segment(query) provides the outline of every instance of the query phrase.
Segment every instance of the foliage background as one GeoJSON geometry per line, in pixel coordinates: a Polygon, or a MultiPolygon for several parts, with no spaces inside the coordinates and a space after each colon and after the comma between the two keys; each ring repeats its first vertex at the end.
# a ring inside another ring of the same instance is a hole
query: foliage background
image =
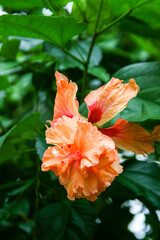
{"type": "MultiPolygon", "coordinates": [[[[99,196],[98,200],[92,203],[83,199],[72,202],[67,199],[66,192],[60,184],[53,172],[41,172],[40,167],[43,153],[46,148],[44,132],[46,120],[52,119],[54,102],[56,91],[54,72],[58,70],[63,73],[78,84],[79,90],[77,97],[81,103],[84,96],[91,90],[95,89],[108,82],[112,76],[128,81],[129,78],[134,78],[141,89],[137,97],[130,101],[126,109],[108,124],[113,124],[118,117],[139,123],[149,131],[156,125],[160,124],[160,38],[160,0],[154,0],[103,0],[75,0],[66,9],[65,6],[71,1],[65,0],[20,0],[0,0],[1,9],[0,24],[0,40],[1,44],[0,57],[0,191],[0,239],[12,239],[21,240],[36,239],[51,240],[72,239],[76,240],[83,239],[133,240],[137,239],[154,240],[160,240],[160,187],[160,146],[159,141],[155,143],[155,153],[145,158],[140,157],[128,152],[121,151],[120,155],[124,166],[124,173],[120,175],[106,191],[99,196]],[[139,218],[142,222],[140,229],[136,223],[139,218]],[[73,4],[72,11],[66,10],[73,4]]],[[[84,103],[80,106],[80,110],[83,115],[88,114],[84,103]]]]}

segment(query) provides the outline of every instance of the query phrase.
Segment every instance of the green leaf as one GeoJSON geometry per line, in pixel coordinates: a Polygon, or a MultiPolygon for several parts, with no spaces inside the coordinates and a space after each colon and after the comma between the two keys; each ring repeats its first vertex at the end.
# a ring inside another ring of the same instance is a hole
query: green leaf
{"type": "Polygon", "coordinates": [[[19,122],[18,124],[13,127],[4,135],[0,137],[0,146],[1,148],[4,143],[5,142],[11,138],[27,136],[27,132],[34,131],[37,129],[39,125],[40,113],[32,113],[24,119],[19,122]]]}
{"type": "Polygon", "coordinates": [[[34,180],[35,179],[30,179],[32,180],[27,181],[27,183],[19,187],[18,187],[11,191],[6,194],[9,196],[14,196],[20,194],[21,194],[29,188],[31,188],[29,187],[33,184],[34,180]]]}
{"type": "Polygon", "coordinates": [[[39,125],[40,113],[31,113],[30,115],[25,118],[25,119],[20,121],[17,125],[13,127],[11,131],[7,137],[8,139],[8,137],[12,137],[23,136],[23,134],[26,136],[27,131],[32,131],[30,130],[37,131],[35,130],[39,128],[39,125]]]}
{"type": "Polygon", "coordinates": [[[18,62],[13,61],[9,61],[7,62],[0,62],[0,76],[3,75],[8,75],[13,73],[18,72],[21,70],[22,70],[22,68],[19,64],[18,62]]]}
{"type": "Polygon", "coordinates": [[[38,154],[41,160],[42,160],[43,156],[44,153],[47,148],[46,139],[45,141],[45,136],[38,136],[36,139],[36,145],[35,146],[37,150],[37,154],[38,154]]]}
{"type": "MultiPolygon", "coordinates": [[[[127,0],[129,1],[124,0],[120,0],[118,1],[114,0],[110,0],[109,2],[110,12],[115,16],[116,14],[116,16],[128,11],[129,10],[134,10],[132,15],[137,16],[135,17],[139,18],[138,14],[134,14],[138,11],[139,14],[144,17],[145,15],[144,10],[146,7],[150,9],[151,9],[151,5],[152,7],[155,1],[156,3],[156,0],[127,0]],[[143,8],[143,12],[142,10],[143,8]]],[[[158,2],[158,0],[157,0],[157,4],[158,2]]]]}
{"type": "Polygon", "coordinates": [[[126,82],[131,78],[135,79],[137,84],[140,88],[140,90],[136,98],[130,100],[129,104],[128,104],[127,108],[118,115],[119,118],[123,118],[129,121],[144,121],[150,119],[160,120],[160,102],[159,98],[160,94],[160,62],[148,62],[146,63],[139,63],[130,65],[125,67],[121,69],[113,75],[113,76],[117,78],[122,79],[126,82]]]}
{"type": "Polygon", "coordinates": [[[144,197],[156,207],[160,208],[160,180],[160,165],[155,163],[141,162],[136,161],[138,162],[133,161],[135,162],[130,162],[129,166],[124,166],[124,172],[118,176],[117,180],[121,183],[130,189],[139,196],[143,196],[144,197]]]}
{"type": "Polygon", "coordinates": [[[22,9],[28,9],[38,7],[42,7],[40,8],[44,7],[43,0],[26,0],[28,1],[24,0],[13,0],[15,1],[11,0],[0,0],[0,5],[2,5],[4,7],[17,10],[22,9]]]}
{"type": "MultiPolygon", "coordinates": [[[[158,0],[151,0],[149,1],[145,0],[141,0],[141,2],[145,3],[146,1],[146,4],[145,4],[139,8],[135,9],[131,14],[133,17],[143,21],[144,22],[148,24],[154,28],[156,28],[155,29],[160,27],[160,21],[159,23],[160,15],[160,10],[159,12],[160,6],[160,1],[158,0]]],[[[139,6],[139,4],[138,0],[137,0],[138,4],[139,6]]]]}
{"type": "Polygon", "coordinates": [[[79,240],[83,239],[86,240],[92,239],[94,230],[95,230],[95,222],[96,216],[91,206],[85,202],[86,203],[82,203],[78,203],[70,204],[70,205],[58,203],[50,204],[39,211],[38,218],[38,223],[39,235],[38,239],[52,240],[53,239],[58,240],[62,240],[64,239],[68,240],[72,239],[79,240]]]}
{"type": "Polygon", "coordinates": [[[51,101],[51,100],[46,92],[42,91],[39,91],[38,94],[39,101],[38,102],[38,112],[42,113],[41,114],[41,121],[42,123],[46,123],[46,121],[51,120],[52,120],[53,116],[53,101],[51,101]]]}
{"type": "MultiPolygon", "coordinates": [[[[95,23],[97,18],[99,9],[100,7],[101,1],[97,0],[85,0],[87,1],[81,0],[77,0],[79,1],[75,1],[73,5],[72,14],[75,18],[79,20],[79,19],[84,21],[88,23],[88,32],[93,33],[95,27],[95,23]]],[[[109,10],[109,2],[108,0],[104,0],[103,3],[99,21],[98,26],[98,28],[100,28],[104,25],[106,24],[109,19],[108,8],[109,10]]]]}
{"type": "MultiPolygon", "coordinates": [[[[49,8],[51,6],[50,10],[52,11],[53,8],[56,12],[59,12],[61,9],[62,8],[68,4],[69,2],[73,2],[76,0],[55,0],[57,1],[53,0],[50,0],[48,6],[49,8]]],[[[48,1],[47,0],[43,0],[47,3],[48,1]]]]}
{"type": "Polygon", "coordinates": [[[126,18],[128,19],[124,19],[120,24],[120,27],[121,31],[125,32],[129,33],[128,32],[142,36],[146,38],[147,40],[149,37],[153,39],[158,39],[159,37],[159,29],[154,29],[152,28],[148,25],[146,23],[140,22],[133,18],[134,19],[130,18],[126,18]]]}
{"type": "Polygon", "coordinates": [[[74,36],[82,32],[86,29],[86,24],[82,23],[77,23],[73,18],[65,17],[37,16],[31,15],[27,16],[19,15],[2,15],[4,16],[0,16],[0,22],[1,26],[0,30],[0,34],[4,36],[16,36],[30,38],[42,39],[46,41],[60,45],[63,45],[74,36]]]}
{"type": "Polygon", "coordinates": [[[5,76],[0,76],[0,90],[5,90],[8,86],[9,88],[9,81],[7,77],[5,76]]]}
{"type": "Polygon", "coordinates": [[[88,118],[88,110],[87,106],[85,102],[84,102],[80,105],[79,109],[80,115],[81,113],[84,117],[88,118]]]}
{"type": "MultiPolygon", "coordinates": [[[[59,70],[64,70],[70,68],[74,68],[76,67],[82,70],[83,68],[82,64],[75,60],[70,56],[64,52],[64,51],[49,43],[45,43],[44,48],[47,54],[48,54],[54,57],[57,61],[57,66],[59,70]]],[[[88,41],[78,41],[73,43],[69,49],[69,52],[83,62],[87,60],[88,52],[89,52],[90,42],[88,41]]],[[[91,55],[89,67],[92,68],[90,67],[98,66],[102,58],[102,53],[99,47],[95,45],[94,47],[91,55]]]]}
{"type": "Polygon", "coordinates": [[[105,83],[107,83],[108,82],[110,78],[110,74],[108,73],[107,72],[104,67],[98,66],[100,67],[96,67],[90,68],[88,69],[88,73],[92,74],[92,75],[97,77],[97,78],[101,80],[105,83]]]}
{"type": "Polygon", "coordinates": [[[32,84],[32,73],[27,73],[25,74],[24,74],[18,78],[18,80],[15,84],[10,86],[7,90],[7,98],[8,100],[13,102],[17,102],[21,101],[24,97],[29,91],[30,90],[33,88],[31,82],[32,84]]]}
{"type": "Polygon", "coordinates": [[[42,45],[44,41],[45,40],[34,39],[26,38],[18,37],[18,38],[21,42],[20,46],[20,50],[27,52],[25,51],[27,51],[31,52],[35,50],[36,49],[42,49],[43,46],[42,45]]]}
{"type": "Polygon", "coordinates": [[[20,43],[20,40],[16,39],[5,39],[2,44],[1,50],[1,54],[5,59],[10,60],[14,60],[18,51],[20,43]]]}
{"type": "Polygon", "coordinates": [[[18,154],[16,149],[14,145],[14,142],[20,142],[23,140],[27,139],[28,137],[31,138],[34,134],[35,136],[35,132],[38,131],[41,126],[40,123],[40,113],[32,113],[24,119],[19,122],[18,124],[13,127],[7,132],[2,136],[0,138],[0,154],[1,158],[0,159],[0,163],[2,163],[7,160],[11,159],[17,155],[18,154]]]}

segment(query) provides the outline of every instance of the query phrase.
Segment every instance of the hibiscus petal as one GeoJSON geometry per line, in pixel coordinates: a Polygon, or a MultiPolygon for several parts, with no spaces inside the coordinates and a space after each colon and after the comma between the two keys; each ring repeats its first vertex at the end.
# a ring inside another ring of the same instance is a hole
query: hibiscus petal
{"type": "MultiPolygon", "coordinates": [[[[49,144],[55,145],[59,145],[61,146],[65,144],[73,144],[76,131],[77,131],[77,124],[76,119],[74,122],[71,118],[64,116],[63,117],[58,119],[54,126],[54,128],[47,128],[46,133],[46,142],[49,144]]],[[[75,117],[73,118],[78,119],[78,117],[75,117]]]]}
{"type": "Polygon", "coordinates": [[[57,92],[55,100],[54,112],[54,116],[52,124],[53,127],[58,118],[60,118],[65,115],[72,118],[75,114],[76,115],[80,116],[79,111],[78,113],[79,104],[77,100],[76,99],[76,93],[78,89],[78,88],[75,82],[69,81],[67,77],[57,71],[55,74],[57,87],[57,92]]]}
{"type": "MultiPolygon", "coordinates": [[[[66,189],[68,193],[68,198],[71,200],[75,200],[75,197],[80,198],[85,198],[92,201],[95,201],[100,193],[106,189],[106,187],[110,186],[112,182],[115,178],[117,176],[123,171],[121,166],[119,164],[119,157],[116,159],[112,159],[110,165],[107,161],[107,167],[102,168],[97,165],[98,166],[92,168],[88,168],[87,174],[85,174],[77,168],[71,167],[70,170],[70,177],[69,179],[65,177],[65,174],[61,175],[60,177],[60,181],[64,186],[66,189]]],[[[112,153],[111,156],[113,156],[112,153]]],[[[114,151],[116,150],[111,150],[114,151]]]]}
{"type": "Polygon", "coordinates": [[[76,142],[78,147],[84,158],[84,161],[81,161],[81,167],[87,165],[89,165],[89,161],[90,162],[92,166],[93,166],[99,162],[99,155],[101,155],[103,153],[104,149],[109,149],[107,148],[114,149],[115,149],[115,145],[113,140],[111,138],[104,135],[100,132],[96,126],[93,126],[91,123],[79,121],[77,123],[78,130],[77,135],[77,140],[76,142]]]}
{"type": "Polygon", "coordinates": [[[124,150],[131,151],[137,154],[149,154],[154,152],[155,150],[153,145],[156,140],[160,141],[160,126],[156,126],[152,132],[150,133],[143,128],[139,124],[130,122],[127,121],[122,119],[118,119],[115,124],[115,125],[109,128],[104,129],[102,128],[99,129],[102,133],[112,138],[115,143],[119,148],[124,150]]]}
{"type": "Polygon", "coordinates": [[[50,170],[54,171],[57,176],[58,176],[64,172],[65,172],[67,168],[69,163],[68,154],[63,155],[65,154],[63,153],[62,155],[62,150],[60,148],[56,147],[48,147],[48,148],[45,152],[43,156],[42,162],[43,162],[42,166],[41,167],[43,171],[47,171],[50,170]]]}
{"type": "Polygon", "coordinates": [[[53,128],[47,128],[46,133],[47,142],[57,146],[53,147],[49,147],[45,152],[42,161],[43,162],[42,167],[42,171],[52,170],[59,178],[60,183],[65,187],[68,193],[68,198],[72,200],[76,197],[78,198],[82,197],[94,201],[101,192],[105,190],[107,186],[109,186],[116,176],[122,171],[121,166],[119,166],[119,157],[117,152],[115,149],[115,143],[110,137],[106,136],[99,131],[97,127],[83,120],[76,116],[71,118],[64,116],[58,119],[53,128]]]}
{"type": "Polygon", "coordinates": [[[98,89],[91,92],[88,95],[85,99],[85,101],[89,110],[88,117],[88,121],[92,123],[96,123],[100,126],[107,122],[111,119],[121,111],[127,106],[129,100],[136,96],[139,90],[139,88],[136,84],[135,80],[134,79],[130,79],[129,83],[125,84],[122,84],[122,80],[120,80],[116,78],[112,78],[107,84],[103,86],[98,89]]]}

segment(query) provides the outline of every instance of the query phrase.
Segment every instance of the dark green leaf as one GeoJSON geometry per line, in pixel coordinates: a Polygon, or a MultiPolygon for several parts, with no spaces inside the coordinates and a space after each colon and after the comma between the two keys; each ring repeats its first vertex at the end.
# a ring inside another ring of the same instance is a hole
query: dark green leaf
{"type": "Polygon", "coordinates": [[[50,99],[47,93],[43,91],[39,91],[38,94],[39,101],[38,102],[38,112],[42,113],[41,114],[41,121],[42,123],[46,123],[46,121],[51,120],[52,120],[53,116],[53,103],[50,99]]]}
{"type": "Polygon", "coordinates": [[[133,18],[134,19],[130,18],[129,19],[125,19],[120,23],[120,27],[123,32],[131,33],[139,35],[144,37],[147,38],[149,37],[153,39],[158,39],[159,37],[159,29],[154,29],[150,27],[146,24],[142,22],[140,22],[133,18]]]}
{"type": "Polygon", "coordinates": [[[21,120],[18,124],[13,127],[12,127],[7,133],[0,137],[0,153],[1,157],[0,159],[0,163],[2,163],[7,160],[11,159],[17,155],[18,154],[16,149],[14,145],[14,142],[19,142],[28,138],[30,138],[34,136],[36,132],[37,131],[38,131],[41,126],[40,123],[40,113],[33,113],[31,114],[23,120],[21,120]]]}
{"type": "Polygon", "coordinates": [[[86,27],[87,26],[83,23],[77,23],[73,18],[65,17],[34,16],[28,15],[30,16],[16,15],[2,15],[4,16],[0,16],[0,25],[1,23],[0,33],[4,36],[16,36],[30,38],[42,39],[49,42],[55,43],[59,45],[63,45],[74,36],[84,31],[86,27]]]}
{"type": "Polygon", "coordinates": [[[26,182],[23,186],[18,187],[11,191],[6,194],[9,196],[14,196],[20,194],[21,194],[25,191],[33,184],[34,180],[32,179],[28,181],[27,180],[27,184],[26,182]]]}
{"type": "Polygon", "coordinates": [[[54,203],[47,206],[40,210],[38,216],[38,220],[39,238],[37,239],[53,240],[51,239],[59,240],[64,239],[68,240],[72,239],[79,240],[83,239],[85,240],[92,239],[93,233],[95,229],[95,220],[96,216],[92,208],[89,204],[85,203],[75,203],[70,205],[58,203],[54,203]]]}
{"type": "Polygon", "coordinates": [[[0,76],[0,90],[5,90],[9,85],[9,81],[7,77],[5,76],[0,76]]]}
{"type": "Polygon", "coordinates": [[[107,83],[110,79],[110,74],[108,73],[107,72],[105,68],[99,66],[97,67],[90,68],[89,67],[88,72],[94,76],[95,76],[101,80],[105,83],[107,83]]]}
{"type": "MultiPolygon", "coordinates": [[[[72,14],[76,19],[86,21],[88,24],[88,30],[91,34],[94,31],[96,19],[97,19],[98,13],[100,7],[101,1],[97,0],[91,1],[93,0],[87,0],[85,1],[81,0],[77,0],[79,1],[75,1],[73,5],[72,14]]],[[[103,3],[99,21],[98,28],[100,28],[104,25],[106,24],[109,19],[109,13],[108,15],[109,6],[109,2],[108,0],[104,0],[103,3]]]]}
{"type": "Polygon", "coordinates": [[[45,136],[40,136],[36,138],[36,145],[37,153],[39,156],[42,161],[43,155],[44,153],[47,148],[46,139],[45,141],[45,136]]]}
{"type": "MultiPolygon", "coordinates": [[[[64,70],[69,68],[73,68],[77,67],[78,68],[83,69],[83,68],[82,64],[78,62],[59,48],[49,43],[46,43],[44,46],[45,52],[52,56],[57,60],[59,70],[64,70]]],[[[85,61],[87,60],[87,56],[89,51],[90,43],[91,42],[85,41],[77,41],[69,48],[69,52],[71,53],[80,60],[84,62],[85,61]]],[[[90,67],[98,66],[102,58],[102,54],[100,49],[99,47],[95,45],[94,47],[91,55],[89,67],[92,68],[90,67]]]]}
{"type": "MultiPolygon", "coordinates": [[[[160,10],[159,12],[160,6],[160,1],[158,0],[152,0],[148,1],[146,0],[142,0],[140,1],[144,3],[147,2],[143,6],[134,10],[131,14],[131,16],[132,16],[145,22],[146,23],[147,23],[155,29],[160,27],[159,18],[160,20],[160,10]]],[[[139,1],[137,1],[137,2],[139,6],[139,1]]]]}
{"type": "Polygon", "coordinates": [[[27,136],[27,131],[35,131],[38,127],[39,125],[40,113],[33,113],[29,115],[29,116],[22,120],[16,125],[12,128],[4,135],[0,137],[0,146],[1,148],[5,141],[7,141],[9,138],[21,137],[24,135],[27,136]]]}
{"type": "Polygon", "coordinates": [[[79,109],[80,115],[81,113],[84,117],[88,118],[88,110],[87,106],[85,102],[84,102],[80,105],[79,109]]]}
{"type": "Polygon", "coordinates": [[[130,101],[127,107],[123,112],[119,114],[118,118],[123,118],[129,121],[144,121],[148,119],[160,119],[160,103],[159,99],[160,93],[160,62],[150,62],[146,63],[139,63],[130,65],[125,67],[121,69],[112,76],[125,80],[123,81],[127,83],[130,78],[134,78],[140,89],[138,96],[130,101]]]}
{"type": "Polygon", "coordinates": [[[20,9],[26,9],[38,7],[42,7],[44,6],[43,1],[44,0],[26,0],[28,1],[24,0],[13,0],[15,1],[11,0],[0,0],[0,5],[2,5],[2,6],[7,8],[19,10],[20,9]]]}
{"type": "Polygon", "coordinates": [[[16,56],[17,52],[19,48],[20,42],[20,40],[16,39],[5,39],[2,44],[1,50],[1,54],[5,59],[10,60],[14,60],[16,56]]]}
{"type": "Polygon", "coordinates": [[[121,183],[130,189],[139,196],[143,196],[144,197],[156,207],[160,208],[160,165],[155,163],[141,162],[136,161],[138,162],[130,162],[129,166],[124,166],[124,172],[118,176],[117,180],[121,183]]]}

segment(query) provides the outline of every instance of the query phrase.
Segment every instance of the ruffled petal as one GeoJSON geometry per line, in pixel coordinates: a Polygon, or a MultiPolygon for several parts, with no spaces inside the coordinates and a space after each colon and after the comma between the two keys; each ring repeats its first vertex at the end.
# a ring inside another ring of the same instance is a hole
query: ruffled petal
{"type": "Polygon", "coordinates": [[[120,80],[116,78],[112,78],[107,84],[103,86],[98,89],[91,92],[88,95],[85,99],[85,101],[89,110],[88,117],[88,121],[92,123],[95,123],[100,126],[107,122],[111,119],[121,111],[127,106],[129,100],[136,96],[139,90],[139,88],[136,84],[135,80],[134,79],[130,79],[129,83],[123,84],[122,85],[123,80],[120,80]]]}
{"type": "Polygon", "coordinates": [[[76,116],[72,118],[64,116],[62,118],[58,119],[53,128],[48,128],[46,131],[47,142],[57,146],[47,148],[45,152],[42,161],[42,170],[45,171],[52,170],[59,178],[60,183],[64,186],[68,193],[68,198],[72,200],[76,197],[78,198],[82,197],[94,201],[100,193],[106,189],[111,183],[114,179],[122,170],[121,166],[119,164],[119,159],[117,151],[115,149],[115,143],[110,137],[106,136],[99,131],[97,127],[83,120],[76,116]]]}
{"type": "Polygon", "coordinates": [[[99,167],[99,165],[96,166],[91,168],[88,168],[87,174],[83,174],[83,172],[78,168],[71,167],[70,172],[70,177],[69,179],[67,175],[67,182],[64,173],[60,179],[61,184],[63,184],[66,189],[68,193],[68,198],[71,200],[75,200],[75,198],[85,198],[89,200],[94,201],[96,200],[98,195],[108,187],[110,186],[112,182],[115,178],[117,176],[123,171],[122,166],[119,165],[119,158],[118,154],[115,154],[116,151],[112,149],[112,153],[110,152],[111,153],[110,157],[106,157],[111,161],[105,161],[106,164],[105,167],[99,167]],[[114,156],[113,160],[111,158],[114,156]]]}
{"type": "Polygon", "coordinates": [[[99,128],[100,131],[104,134],[112,138],[114,141],[117,147],[124,150],[131,151],[137,154],[147,154],[147,155],[154,152],[155,150],[153,144],[154,146],[154,141],[158,140],[159,142],[160,138],[160,126],[156,126],[152,132],[150,133],[138,124],[136,123],[129,122],[123,119],[118,119],[115,124],[115,125],[109,128],[103,129],[104,128],[99,128]]]}
{"type": "Polygon", "coordinates": [[[75,82],[69,81],[67,77],[57,71],[55,74],[56,78],[57,90],[56,98],[55,99],[54,114],[52,124],[53,127],[54,125],[54,124],[57,120],[63,116],[67,116],[71,118],[76,115],[79,116],[80,116],[79,111],[78,113],[79,105],[79,104],[77,100],[76,99],[76,93],[78,89],[78,88],[75,82]]]}
{"type": "Polygon", "coordinates": [[[42,159],[43,163],[41,167],[43,171],[47,171],[50,170],[54,171],[57,176],[61,175],[64,171],[65,172],[68,166],[69,162],[69,154],[66,153],[64,154],[61,148],[53,147],[48,147],[48,148],[45,152],[42,159]]]}
{"type": "Polygon", "coordinates": [[[77,145],[79,149],[82,154],[83,160],[81,160],[81,166],[82,168],[86,166],[85,165],[89,166],[89,161],[92,167],[93,166],[99,162],[99,158],[100,154],[102,154],[105,149],[115,149],[115,144],[113,140],[111,138],[104,135],[99,131],[98,130],[96,126],[94,126],[90,123],[82,121],[78,121],[77,126],[78,126],[77,139],[77,145]]]}
{"type": "MultiPolygon", "coordinates": [[[[46,133],[46,142],[49,144],[55,145],[59,145],[61,146],[65,144],[73,144],[76,131],[77,131],[77,123],[78,122],[74,121],[74,125],[72,119],[68,117],[64,116],[63,117],[58,119],[54,126],[54,128],[47,128],[46,133]]],[[[79,117],[74,117],[77,118],[79,117]]]]}

